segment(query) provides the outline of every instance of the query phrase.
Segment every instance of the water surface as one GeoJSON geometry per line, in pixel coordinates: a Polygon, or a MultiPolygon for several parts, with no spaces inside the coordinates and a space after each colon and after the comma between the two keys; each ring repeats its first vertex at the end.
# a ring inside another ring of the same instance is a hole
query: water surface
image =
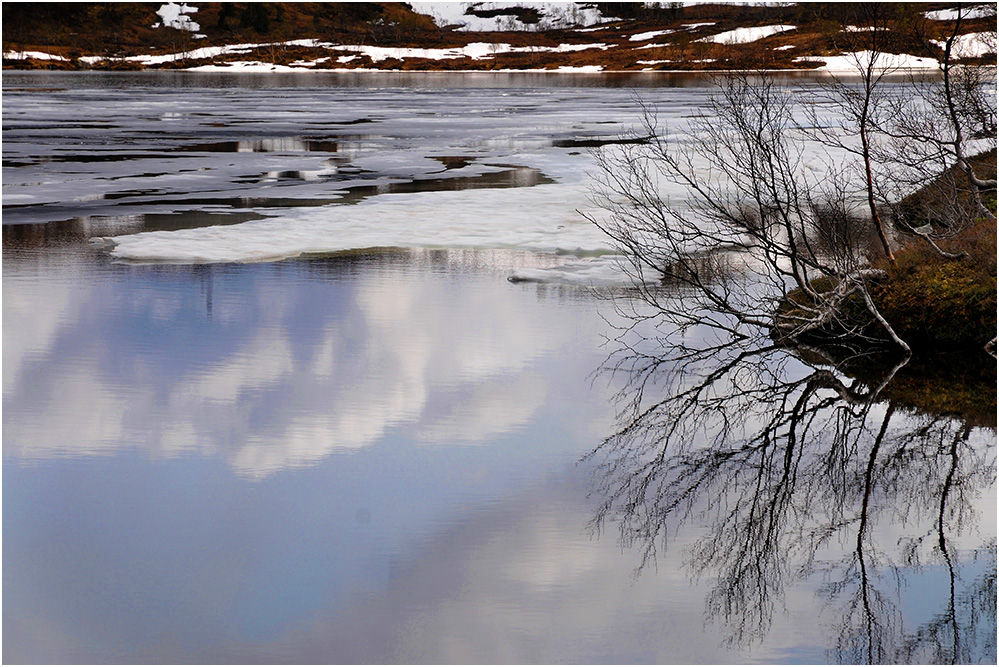
{"type": "MultiPolygon", "coordinates": [[[[173,74],[4,74],[3,409],[4,662],[489,663],[995,662],[995,431],[977,415],[932,413],[898,394],[831,373],[856,391],[850,403],[826,375],[830,364],[763,345],[711,386],[710,399],[682,407],[673,397],[733,358],[724,350],[682,367],[656,347],[620,340],[610,296],[627,296],[622,287],[587,289],[588,269],[614,258],[580,218],[592,163],[583,145],[613,140],[638,119],[634,79],[438,76],[257,77],[173,74]],[[89,239],[149,232],[157,263],[125,262],[89,239]],[[233,253],[287,242],[306,251],[293,260],[234,263],[233,253]],[[806,425],[769,418],[795,405],[810,411],[806,425]]],[[[701,79],[688,86],[642,88],[674,118],[696,111],[706,90],[701,79]]]]}

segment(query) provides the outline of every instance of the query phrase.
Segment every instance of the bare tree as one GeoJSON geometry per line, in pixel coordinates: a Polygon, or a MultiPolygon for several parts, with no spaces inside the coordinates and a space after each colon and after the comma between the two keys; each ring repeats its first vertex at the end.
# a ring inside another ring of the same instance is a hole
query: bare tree
{"type": "Polygon", "coordinates": [[[884,104],[882,86],[886,78],[899,69],[897,59],[892,53],[892,48],[897,45],[899,33],[895,18],[902,5],[875,2],[852,4],[853,24],[847,25],[842,40],[852,66],[851,76],[856,82],[831,75],[828,82],[816,90],[836,114],[838,119],[832,126],[817,121],[819,106],[811,106],[813,135],[827,145],[856,156],[863,171],[863,180],[869,214],[886,258],[893,263],[894,255],[879,210],[873,161],[875,124],[879,107],[884,104]]]}
{"type": "MultiPolygon", "coordinates": [[[[985,203],[984,193],[996,190],[994,155],[996,148],[996,67],[978,63],[979,53],[995,53],[995,31],[961,35],[967,11],[963,6],[956,9],[956,16],[943,40],[931,40],[926,25],[920,26],[919,35],[926,49],[939,51],[939,76],[933,79],[912,79],[912,87],[922,92],[920,96],[889,100],[886,111],[878,121],[877,130],[890,139],[881,157],[883,163],[897,167],[893,177],[898,184],[930,186],[936,205],[930,215],[923,215],[922,229],[910,229],[911,213],[896,207],[895,218],[905,227],[929,240],[954,235],[964,230],[976,217],[996,221],[996,211],[985,203]],[[990,175],[982,168],[983,161],[975,162],[974,155],[993,154],[990,175]]],[[[996,21],[993,5],[992,25],[996,21]]]]}
{"type": "Polygon", "coordinates": [[[796,101],[791,91],[766,74],[733,73],[724,78],[705,112],[673,135],[659,127],[654,111],[646,110],[641,136],[650,138],[644,143],[627,144],[600,154],[596,202],[607,214],[589,218],[619,244],[640,295],[680,328],[710,324],[721,335],[732,338],[749,337],[771,329],[786,339],[803,339],[819,334],[841,339],[878,337],[869,325],[872,318],[901,349],[909,349],[878,311],[869,293],[869,282],[885,277],[883,271],[872,268],[856,248],[831,249],[829,241],[846,239],[855,205],[850,199],[843,170],[832,166],[828,177],[818,181],[803,165],[806,138],[795,119],[796,101]],[[869,317],[857,318],[845,305],[853,300],[869,317]],[[662,290],[664,282],[680,289],[662,290]]]}
{"type": "Polygon", "coordinates": [[[600,153],[596,203],[607,213],[590,218],[614,240],[625,255],[639,295],[664,318],[683,327],[710,325],[723,337],[752,336],[754,327],[788,340],[886,339],[907,352],[910,348],[879,311],[871,294],[871,286],[888,275],[876,267],[878,258],[895,259],[887,223],[895,222],[900,233],[921,237],[945,258],[960,259],[964,253],[947,253],[936,243],[973,225],[976,218],[996,219],[982,195],[995,187],[994,173],[988,178],[971,155],[996,146],[995,68],[960,60],[960,11],[941,47],[939,81],[889,80],[898,69],[899,34],[919,22],[910,15],[900,22],[896,7],[877,4],[860,7],[852,39],[855,76],[812,85],[810,110],[801,110],[790,89],[766,74],[730,73],[720,81],[718,92],[701,115],[681,128],[660,128],[654,110],[646,108],[642,127],[635,137],[649,140],[600,153]],[[916,191],[950,210],[930,224],[906,214],[916,191]],[[821,179],[802,167],[806,150],[809,162],[826,161],[828,170],[821,179]],[[943,197],[924,194],[949,187],[943,197]]]}

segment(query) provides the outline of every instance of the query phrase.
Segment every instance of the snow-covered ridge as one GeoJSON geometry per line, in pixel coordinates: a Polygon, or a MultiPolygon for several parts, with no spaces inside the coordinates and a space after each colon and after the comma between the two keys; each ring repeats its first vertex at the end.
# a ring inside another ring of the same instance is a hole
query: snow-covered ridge
{"type": "MultiPolygon", "coordinates": [[[[183,60],[190,70],[276,72],[403,69],[407,70],[574,71],[635,71],[653,65],[668,65],[677,71],[702,69],[705,62],[721,69],[758,66],[793,68],[795,63],[831,60],[808,52],[814,36],[829,31],[827,26],[774,24],[761,16],[744,18],[757,26],[729,29],[744,19],[725,19],[725,23],[699,19],[715,17],[709,12],[687,11],[687,21],[642,18],[634,22],[601,15],[594,6],[586,3],[433,2],[415,4],[415,10],[433,13],[439,24],[484,31],[474,42],[465,44],[461,37],[418,48],[392,45],[393,41],[384,35],[375,41],[378,46],[334,32],[341,42],[310,38],[196,47],[187,39],[178,42],[187,46],[172,53],[163,53],[151,47],[140,55],[89,55],[69,60],[68,51],[7,51],[3,57],[9,61],[36,61],[28,67],[54,69],[78,69],[80,65],[101,69],[129,69],[170,67],[183,60]],[[556,28],[571,28],[577,33],[601,31],[592,37],[593,43],[571,43],[585,36],[559,36],[561,44],[551,40],[552,34],[514,38],[487,34],[496,29],[511,29],[507,22],[517,19],[525,30],[540,32],[556,28]],[[758,46],[756,41],[786,33],[788,37],[758,46]],[[435,65],[435,61],[465,61],[464,65],[435,65]],[[669,61],[663,59],[663,48],[672,46],[669,61]],[[697,41],[697,52],[685,48],[690,41],[697,41]],[[803,57],[792,62],[788,49],[803,57]],[[650,59],[646,49],[660,50],[650,59]],[[568,53],[580,54],[567,59],[560,56],[568,53]],[[592,22],[599,27],[581,28],[592,22]]],[[[192,19],[199,9],[186,3],[168,2],[158,8],[159,28],[192,32],[200,28],[192,19]]],[[[994,52],[995,33],[962,34],[952,55],[960,59],[986,56],[994,52]]],[[[991,5],[978,5],[968,8],[963,17],[981,17],[995,12],[991,5]]],[[[943,21],[957,16],[956,9],[926,13],[929,18],[943,21]]],[[[904,67],[931,67],[930,61],[912,56],[904,67]]],[[[866,28],[843,24],[842,31],[864,35],[866,28]]],[[[227,36],[215,34],[211,39],[219,45],[227,36]]],[[[843,70],[836,60],[824,69],[843,70]]],[[[206,37],[195,32],[194,39],[206,37]]]]}

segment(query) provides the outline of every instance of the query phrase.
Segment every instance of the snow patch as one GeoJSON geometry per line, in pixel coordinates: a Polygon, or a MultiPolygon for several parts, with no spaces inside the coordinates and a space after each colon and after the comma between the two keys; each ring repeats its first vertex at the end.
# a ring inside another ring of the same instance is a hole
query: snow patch
{"type": "Polygon", "coordinates": [[[602,14],[593,3],[563,2],[415,2],[410,4],[415,12],[431,16],[439,27],[458,25],[462,31],[484,32],[503,31],[530,31],[572,28],[578,26],[589,26],[614,19],[602,14]],[[512,10],[517,9],[536,10],[539,17],[539,23],[523,23],[512,10]],[[482,17],[466,13],[470,9],[484,12],[505,11],[511,12],[489,17],[482,17]]]}
{"type": "MultiPolygon", "coordinates": [[[[984,56],[990,54],[995,53],[996,33],[971,33],[957,36],[952,46],[951,56],[955,58],[971,58],[984,56]]],[[[929,40],[935,45],[942,49],[946,46],[945,41],[929,40]]]]}
{"type": "Polygon", "coordinates": [[[156,11],[157,15],[161,17],[161,23],[154,24],[153,28],[163,26],[191,32],[197,32],[201,30],[200,25],[192,20],[187,14],[192,14],[197,12],[199,8],[190,6],[185,3],[179,4],[171,2],[163,5],[156,11]]]}
{"type": "MultiPolygon", "coordinates": [[[[972,19],[994,17],[996,13],[996,6],[994,5],[980,5],[964,9],[961,14],[961,19],[972,19]]],[[[958,18],[958,9],[945,9],[925,13],[926,18],[937,21],[954,20],[958,18]]]]}
{"type": "Polygon", "coordinates": [[[772,25],[759,27],[739,28],[703,38],[696,41],[723,44],[740,44],[751,43],[763,38],[791,30],[795,30],[798,26],[788,25],[772,25]]]}
{"type": "Polygon", "coordinates": [[[60,61],[64,61],[68,60],[64,57],[47,53],[34,51],[8,51],[3,53],[3,58],[10,60],[24,60],[28,59],[60,61]]]}
{"type": "MultiPolygon", "coordinates": [[[[825,63],[817,70],[840,73],[851,73],[867,66],[870,62],[873,55],[869,50],[855,53],[828,57],[827,56],[803,57],[796,58],[795,62],[821,61],[825,63]]],[[[881,53],[878,57],[878,68],[885,70],[905,70],[936,69],[939,65],[938,60],[931,58],[918,57],[910,54],[889,54],[881,53]]]]}
{"type": "Polygon", "coordinates": [[[660,30],[641,33],[630,36],[628,41],[643,41],[664,35],[675,33],[677,30],[671,30],[660,30]]]}

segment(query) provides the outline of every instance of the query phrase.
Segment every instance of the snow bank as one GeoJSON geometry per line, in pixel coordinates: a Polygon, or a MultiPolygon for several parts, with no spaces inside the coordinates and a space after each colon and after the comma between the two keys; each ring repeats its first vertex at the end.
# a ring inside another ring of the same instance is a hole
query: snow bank
{"type": "Polygon", "coordinates": [[[498,31],[531,31],[541,29],[561,29],[579,26],[589,26],[613,19],[605,16],[591,3],[557,2],[415,2],[410,4],[415,12],[433,17],[438,26],[459,25],[463,31],[485,32],[498,31]],[[536,10],[540,15],[540,23],[525,23],[516,18],[516,14],[503,14],[491,17],[481,17],[465,13],[470,8],[486,12],[519,8],[536,10]]]}
{"type": "Polygon", "coordinates": [[[408,58],[419,58],[436,60],[468,58],[475,60],[486,59],[501,53],[557,53],[574,52],[592,49],[606,50],[611,46],[601,43],[578,45],[562,44],[557,47],[513,47],[507,43],[493,43],[475,42],[460,48],[438,49],[404,48],[379,47],[363,45],[343,45],[334,48],[343,51],[348,51],[368,56],[374,63],[391,58],[402,60],[408,58]]]}
{"type": "MultiPolygon", "coordinates": [[[[996,37],[995,33],[983,33],[972,33],[960,35],[956,38],[952,47],[952,56],[959,59],[964,58],[971,58],[984,56],[995,52],[995,43],[996,37]]],[[[942,41],[931,40],[932,43],[943,49],[946,43],[942,41]]]]}
{"type": "MultiPolygon", "coordinates": [[[[822,61],[825,63],[817,70],[838,73],[855,73],[859,69],[868,65],[873,54],[868,50],[855,53],[829,57],[796,57],[795,62],[822,61]]],[[[931,58],[918,57],[910,54],[879,54],[879,65],[886,70],[904,70],[937,69],[939,65],[938,60],[931,58]]]]}
{"type": "MultiPolygon", "coordinates": [[[[986,18],[991,16],[995,16],[997,6],[993,5],[981,5],[964,8],[961,17],[963,19],[967,19],[986,18]]],[[[926,18],[939,21],[948,20],[954,20],[958,18],[958,9],[945,9],[925,13],[926,18]]]]}
{"type": "Polygon", "coordinates": [[[629,41],[643,41],[664,35],[675,33],[677,30],[656,30],[658,31],[653,31],[635,34],[629,37],[629,41]]]}
{"type": "Polygon", "coordinates": [[[201,26],[186,15],[198,12],[198,8],[189,6],[185,3],[179,4],[171,2],[163,5],[156,11],[157,15],[161,17],[161,22],[153,25],[154,28],[162,26],[193,32],[198,32],[201,26]]]}
{"type": "MultiPolygon", "coordinates": [[[[146,65],[157,65],[183,60],[206,60],[223,56],[245,54],[259,48],[298,46],[341,52],[349,52],[367,56],[375,62],[391,59],[417,58],[435,60],[469,58],[475,60],[485,59],[501,53],[562,53],[598,49],[605,50],[615,46],[602,43],[584,44],[562,44],[556,47],[514,47],[507,43],[494,43],[478,42],[455,48],[410,48],[380,47],[364,45],[345,45],[311,39],[301,39],[274,43],[250,43],[198,48],[171,54],[129,56],[125,60],[146,65]]],[[[202,71],[218,71],[215,66],[223,69],[244,68],[263,64],[242,61],[228,66],[222,63],[215,65],[205,65],[193,68],[202,71]]],[[[99,56],[81,57],[82,62],[93,64],[105,59],[99,56]]],[[[340,56],[338,62],[347,62],[357,56],[340,56]]],[[[325,60],[321,58],[313,61],[300,61],[302,65],[314,64],[325,60]]],[[[288,71],[288,67],[274,66],[275,71],[288,71]]],[[[293,67],[293,71],[301,71],[302,67],[293,67]]]]}
{"type": "Polygon", "coordinates": [[[3,59],[14,60],[23,60],[30,59],[43,60],[66,61],[67,59],[61,56],[35,51],[8,51],[3,54],[3,59]]]}
{"type": "Polygon", "coordinates": [[[751,43],[763,38],[791,30],[795,30],[798,26],[788,25],[774,25],[758,27],[739,28],[703,38],[697,41],[724,44],[740,44],[751,43]]]}
{"type": "Polygon", "coordinates": [[[259,61],[231,61],[224,63],[203,65],[187,68],[188,71],[207,72],[233,72],[256,73],[281,72],[299,72],[303,71],[303,67],[272,64],[259,61]]]}

